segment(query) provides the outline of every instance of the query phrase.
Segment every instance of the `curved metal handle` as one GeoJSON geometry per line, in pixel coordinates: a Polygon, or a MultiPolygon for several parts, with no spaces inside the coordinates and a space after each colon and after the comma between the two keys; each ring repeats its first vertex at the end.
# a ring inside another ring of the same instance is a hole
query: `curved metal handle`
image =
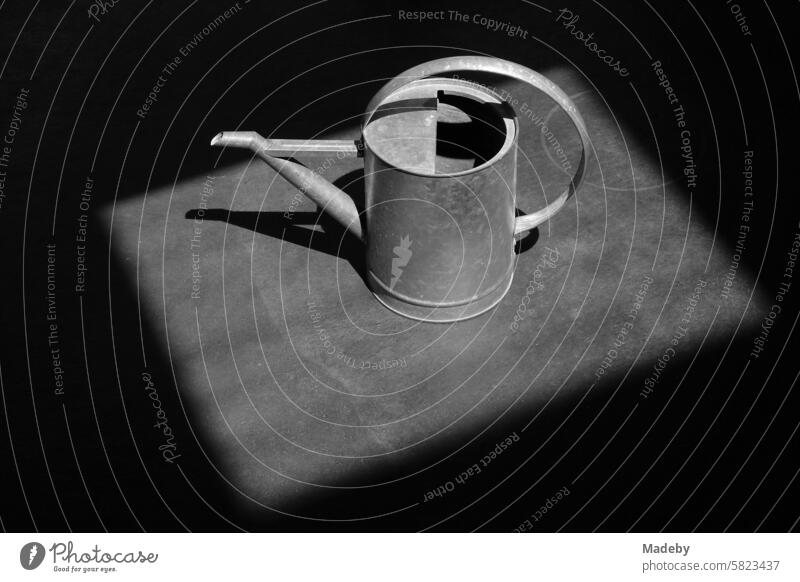
{"type": "Polygon", "coordinates": [[[536,71],[512,62],[492,57],[472,56],[457,56],[433,60],[408,69],[390,81],[373,97],[368,106],[363,121],[364,129],[382,102],[392,93],[401,87],[416,80],[439,74],[461,71],[477,71],[497,74],[522,81],[543,92],[551,98],[566,112],[579,134],[582,145],[581,157],[577,169],[568,186],[555,200],[537,212],[517,217],[514,234],[518,235],[531,229],[546,221],[559,211],[580,186],[583,180],[587,162],[591,152],[591,145],[585,123],[573,102],[557,85],[536,71]]]}

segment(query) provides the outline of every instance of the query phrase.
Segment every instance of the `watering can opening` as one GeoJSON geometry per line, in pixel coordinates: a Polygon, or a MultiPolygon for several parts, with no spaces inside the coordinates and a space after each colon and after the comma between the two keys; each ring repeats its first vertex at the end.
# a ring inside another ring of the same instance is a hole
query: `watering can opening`
{"type": "Polygon", "coordinates": [[[489,92],[457,80],[445,78],[429,78],[410,83],[387,97],[376,109],[364,128],[363,137],[366,144],[383,161],[399,170],[426,176],[455,176],[471,172],[490,164],[504,154],[513,144],[516,132],[515,114],[506,102],[489,92]]]}

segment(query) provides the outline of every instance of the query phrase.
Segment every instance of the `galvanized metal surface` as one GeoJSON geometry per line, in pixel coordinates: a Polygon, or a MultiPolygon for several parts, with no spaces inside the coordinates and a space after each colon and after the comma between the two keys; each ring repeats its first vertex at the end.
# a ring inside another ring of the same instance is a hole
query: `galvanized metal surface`
{"type": "MultiPolygon", "coordinates": [[[[492,307],[505,293],[513,275],[513,243],[518,125],[512,111],[503,109],[504,115],[490,130],[500,133],[499,148],[484,158],[477,153],[475,143],[422,143],[421,147],[434,146],[433,166],[424,169],[404,164],[404,150],[373,146],[371,127],[387,119],[369,120],[364,128],[368,281],[372,291],[381,302],[394,311],[411,318],[439,322],[455,321],[472,317],[492,307]],[[464,159],[458,160],[459,150],[464,150],[464,159]]],[[[496,114],[503,100],[491,91],[454,79],[416,80],[388,95],[376,112],[390,103],[409,98],[409,92],[438,95],[442,101],[449,97],[466,99],[496,114]]],[[[466,132],[478,132],[477,125],[488,121],[473,119],[464,112],[459,116],[452,106],[445,106],[445,122],[468,122],[466,132]]]]}

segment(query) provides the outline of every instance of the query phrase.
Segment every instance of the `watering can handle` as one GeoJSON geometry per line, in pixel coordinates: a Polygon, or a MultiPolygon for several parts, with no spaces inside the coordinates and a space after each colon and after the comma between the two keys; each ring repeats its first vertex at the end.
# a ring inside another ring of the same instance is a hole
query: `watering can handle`
{"type": "Polygon", "coordinates": [[[541,74],[521,65],[498,58],[477,56],[457,56],[433,60],[408,69],[386,84],[371,100],[363,119],[363,128],[367,125],[375,112],[384,99],[399,88],[416,80],[446,73],[461,71],[473,71],[497,74],[522,81],[538,89],[554,100],[567,114],[579,133],[582,145],[581,157],[577,169],[568,186],[555,200],[539,211],[516,218],[515,236],[528,231],[549,219],[559,211],[580,186],[583,180],[587,161],[591,152],[591,144],[584,121],[571,99],[558,86],[541,74]]]}

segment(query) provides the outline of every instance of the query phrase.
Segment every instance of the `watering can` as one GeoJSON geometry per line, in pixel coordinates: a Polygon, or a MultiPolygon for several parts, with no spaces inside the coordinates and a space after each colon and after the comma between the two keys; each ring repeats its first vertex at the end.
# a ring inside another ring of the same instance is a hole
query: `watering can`
{"type": "Polygon", "coordinates": [[[430,61],[407,70],[387,83],[371,100],[364,115],[359,140],[308,140],[268,139],[249,131],[221,132],[214,137],[210,145],[248,148],[362,242],[366,251],[367,283],[377,300],[394,312],[411,319],[434,322],[455,322],[480,315],[498,304],[511,286],[515,264],[514,241],[554,215],[581,185],[591,145],[584,121],[569,97],[546,77],[524,66],[496,58],[476,56],[457,56],[430,61]],[[580,135],[582,150],[577,169],[567,188],[544,208],[531,214],[516,216],[518,120],[513,108],[493,89],[456,76],[459,71],[497,74],[527,83],[548,95],[566,112],[580,135]],[[364,157],[365,210],[361,214],[349,196],[309,168],[289,158],[306,154],[364,157]]]}

